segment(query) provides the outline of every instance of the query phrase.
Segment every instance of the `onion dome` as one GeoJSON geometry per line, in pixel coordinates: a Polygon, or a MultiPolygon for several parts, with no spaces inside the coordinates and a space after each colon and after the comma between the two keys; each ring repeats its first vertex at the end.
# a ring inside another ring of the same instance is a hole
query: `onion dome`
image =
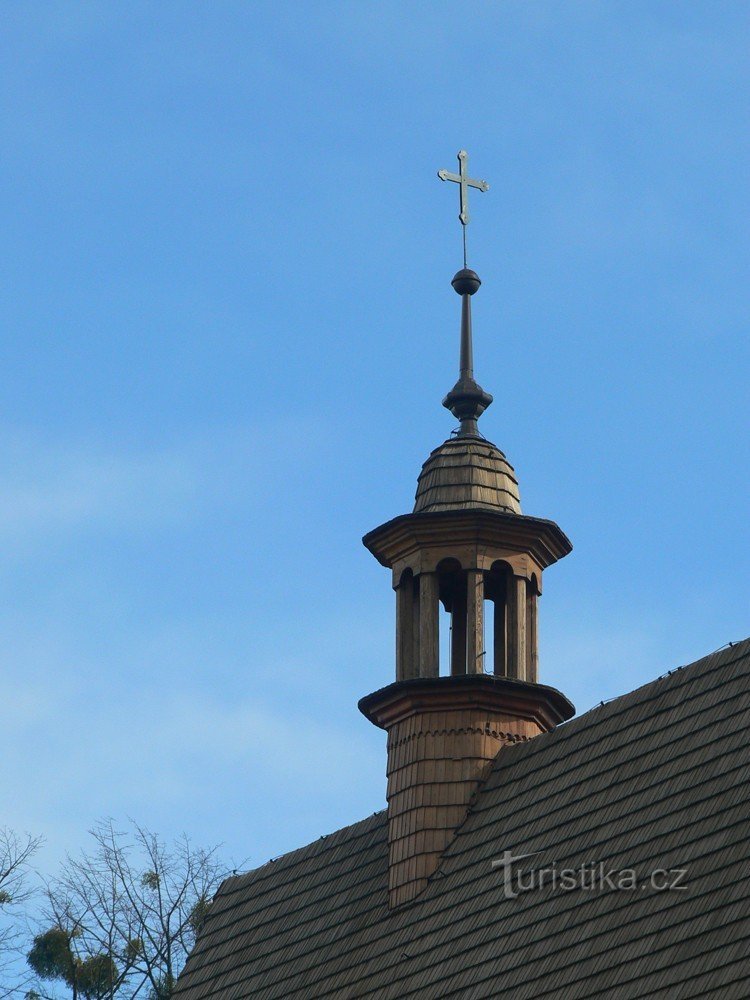
{"type": "Polygon", "coordinates": [[[478,508],[517,514],[521,513],[519,490],[514,470],[502,452],[493,444],[479,437],[458,436],[449,439],[433,451],[423,466],[419,476],[415,500],[414,513],[478,508]]]}

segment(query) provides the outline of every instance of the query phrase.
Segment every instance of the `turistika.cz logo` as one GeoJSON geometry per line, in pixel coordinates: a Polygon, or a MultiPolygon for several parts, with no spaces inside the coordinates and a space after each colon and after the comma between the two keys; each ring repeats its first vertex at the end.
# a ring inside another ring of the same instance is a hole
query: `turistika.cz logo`
{"type": "Polygon", "coordinates": [[[503,878],[503,895],[507,898],[515,898],[526,892],[545,889],[566,892],[575,891],[631,891],[641,889],[650,889],[657,892],[686,890],[687,869],[668,869],[658,868],[639,878],[637,871],[631,868],[609,868],[605,862],[588,862],[576,868],[560,867],[554,862],[544,867],[519,867],[518,862],[539,855],[542,851],[516,855],[506,849],[500,858],[494,859],[491,864],[492,869],[501,871],[503,878]]]}

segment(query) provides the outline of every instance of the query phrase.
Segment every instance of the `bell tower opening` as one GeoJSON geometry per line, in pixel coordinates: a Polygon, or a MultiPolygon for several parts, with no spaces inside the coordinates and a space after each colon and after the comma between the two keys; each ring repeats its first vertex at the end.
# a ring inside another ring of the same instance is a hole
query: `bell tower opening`
{"type": "Polygon", "coordinates": [[[507,612],[508,594],[510,587],[509,581],[512,576],[512,568],[505,562],[498,560],[493,563],[487,576],[486,585],[486,596],[493,606],[493,618],[492,640],[493,644],[492,671],[496,676],[508,676],[507,635],[507,612]]]}
{"type": "Polygon", "coordinates": [[[441,644],[441,657],[440,675],[453,675],[464,672],[466,652],[466,579],[460,563],[457,559],[450,557],[442,560],[437,567],[439,599],[444,611],[441,617],[447,628],[446,640],[441,644]]]}

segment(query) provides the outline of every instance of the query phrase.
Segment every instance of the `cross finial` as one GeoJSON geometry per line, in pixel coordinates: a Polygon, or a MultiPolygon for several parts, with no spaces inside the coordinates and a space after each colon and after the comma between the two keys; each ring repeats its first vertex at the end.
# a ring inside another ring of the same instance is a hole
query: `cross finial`
{"type": "Polygon", "coordinates": [[[483,180],[474,179],[467,176],[468,153],[464,150],[460,150],[457,155],[459,163],[459,174],[454,174],[444,169],[438,170],[438,175],[441,180],[454,182],[459,184],[460,206],[459,219],[462,225],[463,235],[464,268],[467,268],[466,235],[466,227],[469,221],[468,188],[473,187],[483,192],[489,191],[489,184],[483,180]]]}

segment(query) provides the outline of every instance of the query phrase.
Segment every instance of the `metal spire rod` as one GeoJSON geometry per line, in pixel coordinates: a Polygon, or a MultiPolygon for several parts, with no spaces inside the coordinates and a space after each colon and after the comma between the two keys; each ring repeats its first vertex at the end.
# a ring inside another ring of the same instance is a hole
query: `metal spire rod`
{"type": "Polygon", "coordinates": [[[473,345],[471,303],[470,296],[473,292],[461,292],[462,304],[461,329],[460,336],[460,356],[459,379],[473,379],[473,345]]]}
{"type": "Polygon", "coordinates": [[[462,300],[460,344],[459,379],[443,401],[443,405],[450,410],[460,422],[459,437],[481,437],[477,424],[478,419],[492,401],[492,396],[479,386],[474,377],[471,308],[471,297],[481,285],[478,275],[467,267],[467,249],[466,230],[469,220],[468,192],[470,187],[484,192],[489,190],[489,184],[483,180],[470,178],[467,171],[468,155],[464,149],[458,152],[459,173],[455,174],[440,169],[437,174],[441,180],[454,182],[459,185],[460,208],[459,217],[463,232],[463,269],[456,274],[452,281],[453,287],[462,300]]]}
{"type": "Polygon", "coordinates": [[[475,381],[473,369],[473,353],[471,307],[471,297],[480,288],[481,281],[474,271],[464,268],[455,275],[452,281],[452,286],[462,300],[460,343],[459,379],[443,401],[443,405],[450,410],[460,422],[459,437],[481,437],[477,424],[479,417],[492,402],[492,396],[488,393],[475,381]]]}

